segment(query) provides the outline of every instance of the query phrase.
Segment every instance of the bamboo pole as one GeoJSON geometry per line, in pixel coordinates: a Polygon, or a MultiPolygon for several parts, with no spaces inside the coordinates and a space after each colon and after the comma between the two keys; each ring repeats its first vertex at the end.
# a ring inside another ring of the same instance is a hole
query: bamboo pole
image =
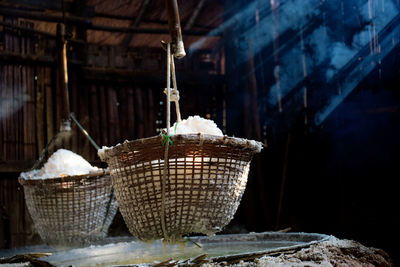
{"type": "Polygon", "coordinates": [[[172,42],[172,51],[173,55],[177,58],[183,58],[186,54],[184,47],[181,27],[178,7],[177,0],[166,0],[166,9],[168,14],[168,18],[169,32],[171,36],[172,42]]]}
{"type": "Polygon", "coordinates": [[[68,87],[68,77],[67,60],[67,56],[65,34],[65,24],[57,24],[57,71],[58,77],[57,82],[57,120],[60,128],[59,132],[70,129],[70,122],[69,118],[70,110],[69,96],[68,87]]]}

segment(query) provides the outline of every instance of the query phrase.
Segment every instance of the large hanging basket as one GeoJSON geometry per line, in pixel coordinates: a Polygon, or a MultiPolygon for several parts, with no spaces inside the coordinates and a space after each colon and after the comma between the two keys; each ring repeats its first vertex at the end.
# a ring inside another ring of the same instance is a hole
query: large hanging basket
{"type": "Polygon", "coordinates": [[[19,183],[23,185],[26,203],[35,226],[41,237],[47,244],[55,246],[77,246],[86,245],[93,241],[104,238],[107,234],[108,229],[117,211],[117,203],[114,196],[112,188],[111,177],[103,171],[86,175],[62,177],[46,179],[37,179],[27,180],[19,177],[19,183]]]}
{"type": "Polygon", "coordinates": [[[110,168],[114,188],[121,213],[131,233],[143,241],[148,241],[163,238],[171,242],[179,240],[182,236],[191,233],[201,233],[209,235],[219,231],[230,222],[237,209],[246,185],[250,163],[253,155],[261,150],[263,144],[245,139],[197,134],[187,135],[175,135],[171,137],[173,144],[169,146],[168,161],[164,197],[162,191],[162,185],[165,147],[163,147],[164,137],[159,136],[126,142],[100,153],[101,159],[107,162],[110,168]],[[164,231],[162,223],[166,223],[164,231]],[[164,222],[161,221],[164,213],[164,222]]]}

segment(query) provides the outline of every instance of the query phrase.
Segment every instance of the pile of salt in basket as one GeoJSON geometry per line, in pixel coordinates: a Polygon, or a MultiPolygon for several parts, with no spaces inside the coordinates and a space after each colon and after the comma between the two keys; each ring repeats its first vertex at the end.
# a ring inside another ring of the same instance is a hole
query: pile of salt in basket
{"type": "Polygon", "coordinates": [[[112,188],[111,178],[108,171],[99,168],[97,171],[82,175],[76,175],[60,177],[39,179],[28,179],[19,176],[19,183],[23,186],[26,204],[29,212],[33,220],[35,227],[43,241],[49,245],[57,247],[65,247],[82,246],[87,245],[94,241],[102,239],[107,235],[108,229],[117,211],[118,207],[112,188]]]}
{"type": "MultiPolygon", "coordinates": [[[[179,242],[183,236],[192,233],[199,233],[211,235],[219,231],[230,222],[237,209],[245,189],[252,156],[261,151],[263,145],[259,142],[239,138],[201,134],[183,134],[169,135],[169,108],[171,88],[167,92],[167,133],[152,137],[125,142],[110,148],[105,148],[99,151],[100,158],[108,163],[119,207],[124,220],[132,234],[143,241],[151,241],[162,238],[165,242],[179,242]]],[[[171,63],[170,47],[168,43],[167,56],[167,74],[171,63]]],[[[177,93],[175,81],[173,93],[177,93]]],[[[179,122],[180,115],[177,107],[177,116],[179,122]]],[[[166,81],[169,89],[169,74],[166,81]]]]}

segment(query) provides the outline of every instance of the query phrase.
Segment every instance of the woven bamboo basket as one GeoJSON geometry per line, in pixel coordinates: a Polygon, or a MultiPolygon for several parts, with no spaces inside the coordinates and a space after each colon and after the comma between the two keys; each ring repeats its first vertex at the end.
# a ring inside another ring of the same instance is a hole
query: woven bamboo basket
{"type": "Polygon", "coordinates": [[[49,245],[65,247],[68,246],[80,246],[89,244],[90,242],[104,238],[107,234],[108,229],[117,211],[118,206],[112,188],[111,176],[103,171],[86,175],[62,177],[46,179],[37,179],[27,180],[19,177],[19,183],[23,185],[26,203],[34,224],[42,239],[49,245]]]}
{"type": "Polygon", "coordinates": [[[169,146],[167,172],[165,184],[165,195],[162,197],[162,184],[165,149],[162,145],[164,138],[159,136],[132,141],[128,141],[99,153],[101,159],[107,162],[110,168],[114,188],[121,213],[131,233],[143,241],[149,241],[163,238],[168,242],[179,241],[183,235],[191,233],[200,233],[211,235],[219,231],[230,222],[237,209],[246,186],[250,163],[253,155],[261,150],[263,144],[245,139],[198,134],[187,135],[175,135],[171,137],[173,145],[169,146]],[[162,218],[164,214],[165,230],[162,226],[162,218]]]}

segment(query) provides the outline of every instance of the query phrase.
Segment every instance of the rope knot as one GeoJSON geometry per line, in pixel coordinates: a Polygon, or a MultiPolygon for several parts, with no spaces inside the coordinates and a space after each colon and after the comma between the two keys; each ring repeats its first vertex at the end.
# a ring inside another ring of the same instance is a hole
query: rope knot
{"type": "MultiPolygon", "coordinates": [[[[170,102],[178,102],[180,98],[179,91],[177,89],[173,88],[171,88],[170,91],[170,102]]],[[[163,92],[167,95],[168,91],[166,87],[163,92]]]]}

